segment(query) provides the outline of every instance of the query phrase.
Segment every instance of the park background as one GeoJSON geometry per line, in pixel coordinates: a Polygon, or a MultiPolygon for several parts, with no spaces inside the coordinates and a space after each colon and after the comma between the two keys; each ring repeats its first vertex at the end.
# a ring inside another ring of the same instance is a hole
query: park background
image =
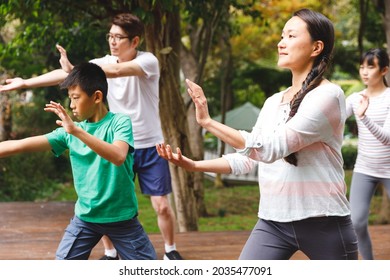
{"type": "MultiPolygon", "coordinates": [[[[291,17],[293,12],[301,8],[309,8],[324,13],[334,22],[336,38],[334,57],[328,78],[342,87],[346,96],[363,88],[358,73],[360,55],[369,48],[378,47],[388,48],[390,39],[390,0],[281,1],[231,0],[199,1],[152,0],[122,1],[96,0],[81,1],[65,0],[8,1],[0,0],[0,84],[4,83],[6,78],[18,76],[28,78],[60,67],[58,53],[54,44],[59,43],[66,48],[71,62],[75,64],[97,57],[103,56],[109,52],[108,44],[105,39],[111,17],[119,12],[129,11],[139,16],[145,22],[145,38],[140,49],[153,52],[159,59],[161,68],[160,91],[160,113],[166,142],[181,148],[184,154],[196,159],[202,159],[206,151],[213,150],[222,155],[225,148],[196,124],[193,105],[186,93],[183,79],[188,78],[198,83],[204,88],[208,100],[211,115],[220,117],[223,122],[227,112],[248,102],[261,109],[266,98],[288,86],[291,81],[290,73],[277,68],[277,46],[284,23],[291,17]]],[[[176,211],[178,231],[250,230],[256,222],[259,197],[259,190],[256,183],[229,184],[218,176],[210,180],[201,173],[190,173],[171,165],[171,170],[174,192],[171,200],[176,211]]],[[[50,152],[17,156],[0,160],[0,201],[74,201],[76,197],[73,188],[72,175],[67,154],[56,159],[50,152]]],[[[56,87],[49,87],[4,93],[0,97],[0,141],[25,137],[49,132],[57,127],[54,116],[43,112],[44,104],[52,99],[68,106],[67,94],[56,87]]],[[[352,118],[347,121],[343,151],[347,186],[349,186],[351,173],[356,155],[356,127],[352,118]]],[[[390,219],[389,202],[383,194],[383,189],[379,188],[373,200],[369,223],[388,223],[390,219]]],[[[137,188],[140,210],[140,219],[148,233],[158,232],[154,213],[148,198],[140,194],[137,188]]]]}

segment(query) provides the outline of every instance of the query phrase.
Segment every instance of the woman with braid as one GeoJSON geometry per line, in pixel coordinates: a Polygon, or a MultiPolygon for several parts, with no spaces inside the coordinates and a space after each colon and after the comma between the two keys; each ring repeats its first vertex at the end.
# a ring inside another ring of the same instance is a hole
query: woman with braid
{"type": "Polygon", "coordinates": [[[351,94],[346,100],[347,111],[347,117],[354,115],[358,128],[358,154],[354,168],[352,178],[350,195],[351,213],[353,224],[357,234],[358,239],[359,251],[363,259],[372,260],[373,258],[372,244],[368,229],[368,221],[370,206],[370,202],[377,188],[378,184],[382,183],[386,190],[388,195],[390,195],[390,90],[385,77],[389,69],[389,57],[385,49],[371,49],[361,56],[359,74],[366,88],[362,91],[351,94]]]}
{"type": "Polygon", "coordinates": [[[168,144],[157,144],[156,148],[160,156],[189,171],[242,174],[248,172],[253,166],[255,161],[259,161],[259,184],[260,188],[259,219],[251,233],[240,255],[240,259],[277,260],[290,259],[295,252],[300,250],[310,259],[334,260],[339,259],[350,260],[358,258],[357,238],[352,225],[346,191],[341,150],[346,115],[344,94],[341,88],[323,77],[331,57],[334,43],[334,31],[332,23],[324,15],[304,8],[296,12],[286,23],[278,47],[278,66],[290,70],[292,74],[292,85],[284,91],[275,94],[266,101],[251,133],[235,130],[210,118],[206,98],[201,87],[187,79],[188,91],[196,107],[196,117],[199,124],[220,139],[235,148],[237,152],[213,160],[194,161],[182,155],[178,147],[175,154],[168,144]]]}

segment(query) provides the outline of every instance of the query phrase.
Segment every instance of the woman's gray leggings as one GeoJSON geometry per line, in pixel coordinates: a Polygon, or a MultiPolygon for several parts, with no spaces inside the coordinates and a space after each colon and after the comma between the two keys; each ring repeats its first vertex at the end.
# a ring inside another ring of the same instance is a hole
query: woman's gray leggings
{"type": "Polygon", "coordinates": [[[279,222],[263,220],[260,219],[252,231],[240,255],[240,260],[285,260],[290,259],[295,252],[299,250],[303,252],[309,259],[316,260],[354,260],[358,259],[358,252],[357,239],[350,216],[330,216],[328,217],[317,217],[291,222],[279,222]]]}
{"type": "Polygon", "coordinates": [[[358,239],[358,245],[359,251],[363,259],[368,260],[373,260],[373,253],[371,240],[368,229],[368,220],[371,200],[374,195],[379,183],[383,184],[389,197],[390,197],[390,179],[386,178],[380,178],[367,175],[361,173],[353,172],[349,198],[351,207],[351,217],[358,239]]]}

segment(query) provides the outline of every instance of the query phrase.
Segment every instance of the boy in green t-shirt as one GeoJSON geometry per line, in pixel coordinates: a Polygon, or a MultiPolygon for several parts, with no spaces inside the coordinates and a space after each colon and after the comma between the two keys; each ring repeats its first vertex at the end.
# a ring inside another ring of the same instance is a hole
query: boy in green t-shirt
{"type": "Polygon", "coordinates": [[[106,106],[107,84],[105,73],[98,65],[91,63],[82,63],[74,68],[61,85],[61,88],[67,88],[70,101],[70,107],[73,114],[81,122],[73,122],[61,104],[52,101],[46,105],[45,111],[54,113],[61,119],[56,122],[61,127],[48,134],[17,140],[4,141],[0,143],[0,157],[5,157],[20,153],[46,151],[51,150],[57,157],[68,149],[73,173],[75,189],[78,197],[75,207],[75,214],[67,228],[56,252],[56,259],[88,259],[93,248],[99,241],[103,235],[109,236],[118,251],[121,259],[156,259],[156,252],[142,226],[137,219],[138,205],[134,189],[133,156],[134,144],[131,121],[129,117],[123,114],[116,114],[109,112],[106,106]]]}

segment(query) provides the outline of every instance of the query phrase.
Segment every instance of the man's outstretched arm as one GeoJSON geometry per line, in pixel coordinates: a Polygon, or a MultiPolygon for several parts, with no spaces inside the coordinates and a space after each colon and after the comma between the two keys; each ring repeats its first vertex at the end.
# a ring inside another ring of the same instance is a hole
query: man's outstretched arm
{"type": "Polygon", "coordinates": [[[67,77],[68,73],[61,69],[57,69],[50,72],[34,77],[28,79],[24,79],[19,77],[16,78],[6,79],[6,85],[0,85],[0,92],[4,92],[14,90],[28,88],[44,87],[57,85],[63,81],[67,77]]]}

